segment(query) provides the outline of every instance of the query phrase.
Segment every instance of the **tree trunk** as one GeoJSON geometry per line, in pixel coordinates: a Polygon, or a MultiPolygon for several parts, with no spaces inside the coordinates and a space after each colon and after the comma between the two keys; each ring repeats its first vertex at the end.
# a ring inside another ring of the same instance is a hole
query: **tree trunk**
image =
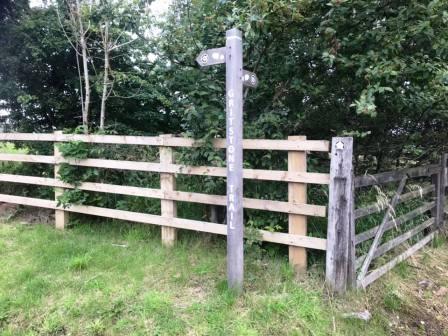
{"type": "Polygon", "coordinates": [[[106,21],[105,26],[104,35],[103,39],[104,55],[104,69],[103,88],[101,104],[100,119],[100,129],[102,130],[104,129],[106,109],[106,102],[108,94],[107,95],[109,79],[108,81],[109,59],[109,43],[108,28],[108,24],[106,21]]]}
{"type": "Polygon", "coordinates": [[[84,108],[82,117],[83,121],[84,132],[88,134],[88,121],[89,117],[90,97],[90,86],[88,65],[87,50],[87,45],[85,37],[85,33],[82,21],[80,4],[79,0],[76,0],[77,12],[78,22],[79,26],[80,44],[82,53],[83,65],[84,78],[85,90],[85,95],[84,108]]]}

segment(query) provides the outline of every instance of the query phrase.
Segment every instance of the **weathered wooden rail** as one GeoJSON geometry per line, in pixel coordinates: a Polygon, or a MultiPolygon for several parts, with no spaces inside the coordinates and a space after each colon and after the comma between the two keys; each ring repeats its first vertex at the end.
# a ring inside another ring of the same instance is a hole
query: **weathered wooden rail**
{"type": "Polygon", "coordinates": [[[447,185],[447,167],[448,155],[443,155],[440,163],[371,175],[355,177],[354,189],[367,188],[373,186],[386,186],[392,183],[399,183],[396,191],[393,196],[384,202],[380,202],[354,210],[353,220],[356,227],[356,221],[368,216],[383,213],[382,221],[373,227],[353,235],[354,245],[366,244],[373,239],[369,246],[367,251],[362,251],[360,256],[354,256],[349,262],[355,270],[352,282],[356,287],[364,288],[385,274],[395,266],[428,244],[437,234],[444,222],[444,214],[445,192],[447,185]],[[400,215],[396,215],[397,206],[416,199],[420,200],[420,205],[400,215]],[[413,180],[413,188],[409,192],[403,193],[407,184],[413,180]]]}
{"type": "MultiPolygon", "coordinates": [[[[23,141],[54,142],[54,155],[37,155],[0,153],[0,161],[49,164],[54,166],[55,178],[6,174],[0,174],[0,181],[5,182],[46,186],[55,188],[55,200],[48,200],[19,196],[0,194],[0,202],[6,202],[52,209],[56,212],[56,227],[62,229],[67,225],[69,213],[80,213],[162,226],[162,242],[168,246],[175,243],[177,229],[186,229],[223,235],[227,234],[226,225],[177,217],[176,201],[226,206],[226,196],[176,190],[176,174],[225,177],[227,172],[225,167],[193,166],[176,164],[173,150],[177,147],[195,148],[202,145],[201,141],[164,135],[156,137],[138,136],[94,135],[75,135],[56,132],[51,134],[0,133],[0,141],[23,141]],[[161,200],[161,215],[134,212],[83,205],[72,205],[65,209],[57,205],[56,199],[63,191],[75,187],[61,181],[57,175],[61,163],[78,166],[129,171],[155,172],[160,174],[160,189],[100,183],[85,182],[75,188],[87,191],[153,198],[161,200]],[[58,143],[76,141],[97,144],[109,144],[159,147],[159,162],[146,162],[90,158],[79,160],[63,158],[58,149],[58,143]]],[[[260,229],[261,240],[290,246],[290,261],[298,271],[306,270],[306,249],[326,250],[326,239],[307,236],[307,216],[326,217],[326,206],[307,204],[306,184],[329,184],[329,174],[307,172],[306,166],[307,151],[329,152],[329,141],[306,140],[306,137],[291,137],[287,140],[243,140],[243,150],[271,150],[288,152],[288,171],[253,169],[243,169],[243,175],[245,179],[288,182],[289,190],[288,202],[262,199],[243,198],[243,208],[285,213],[289,215],[289,232],[272,232],[260,229]]],[[[225,139],[215,139],[212,144],[216,148],[225,148],[225,139]]]]}

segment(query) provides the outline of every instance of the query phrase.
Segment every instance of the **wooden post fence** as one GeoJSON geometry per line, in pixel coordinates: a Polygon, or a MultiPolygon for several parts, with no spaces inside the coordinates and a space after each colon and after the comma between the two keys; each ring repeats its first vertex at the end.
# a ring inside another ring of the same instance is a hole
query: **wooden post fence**
{"type": "MultiPolygon", "coordinates": [[[[64,230],[68,223],[69,217],[69,213],[59,208],[55,210],[55,226],[57,229],[64,230]]],[[[60,165],[58,161],[63,159],[58,146],[58,143],[54,142],[54,158],[56,163],[54,166],[54,176],[55,180],[59,180],[59,173],[60,165]]],[[[64,190],[63,188],[54,188],[55,199],[57,203],[57,198],[63,194],[64,190]]],[[[61,131],[54,131],[55,136],[61,135],[64,133],[61,131]]]]}
{"type": "Polygon", "coordinates": [[[353,151],[353,139],[350,137],[336,137],[332,139],[329,196],[328,223],[326,265],[326,280],[329,286],[337,293],[343,293],[349,288],[353,286],[355,271],[355,260],[354,256],[355,238],[353,210],[354,196],[353,173],[353,165],[352,161],[353,151]]]}
{"type": "MultiPolygon", "coordinates": [[[[177,238],[177,229],[173,227],[163,226],[161,228],[161,234],[162,244],[168,247],[173,246],[177,238]]],[[[160,188],[163,193],[167,192],[167,193],[175,191],[175,175],[171,173],[160,173],[160,188]]],[[[177,211],[176,204],[174,200],[161,199],[161,216],[169,218],[173,218],[177,217],[177,211]]],[[[159,153],[160,157],[160,164],[170,164],[174,163],[174,159],[173,150],[171,147],[162,146],[159,153]]],[[[173,136],[168,134],[169,135],[161,135],[162,143],[164,139],[170,138],[173,136]]]]}
{"type": "MultiPolygon", "coordinates": [[[[290,246],[289,249],[289,261],[298,275],[301,275],[307,271],[307,248],[290,246]]],[[[307,172],[307,155],[305,151],[288,151],[288,172],[307,172]]],[[[291,183],[288,184],[288,201],[293,204],[307,204],[307,185],[304,183],[291,183]]],[[[289,217],[289,234],[296,234],[306,236],[307,234],[307,216],[302,215],[290,214],[289,217]]],[[[289,136],[287,140],[300,140],[305,141],[307,136],[289,136]]]]}
{"type": "Polygon", "coordinates": [[[439,176],[439,183],[438,187],[439,192],[438,193],[437,206],[438,210],[437,215],[438,215],[437,220],[437,227],[440,228],[444,225],[445,215],[445,198],[447,183],[447,179],[448,153],[443,153],[441,160],[441,170],[439,176]]]}

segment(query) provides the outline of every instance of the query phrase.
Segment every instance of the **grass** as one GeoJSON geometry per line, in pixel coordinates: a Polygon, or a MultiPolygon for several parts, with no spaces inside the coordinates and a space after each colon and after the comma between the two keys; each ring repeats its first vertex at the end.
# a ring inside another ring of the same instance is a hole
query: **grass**
{"type": "MultiPolygon", "coordinates": [[[[246,260],[245,291],[239,298],[227,289],[225,279],[225,242],[222,238],[203,239],[199,235],[182,233],[175,248],[168,249],[161,246],[158,228],[107,222],[92,224],[77,224],[64,232],[59,232],[48,226],[40,225],[33,226],[14,223],[0,224],[0,335],[266,335],[388,335],[396,328],[391,323],[391,313],[408,315],[415,300],[402,292],[403,274],[392,273],[385,282],[379,282],[366,292],[352,293],[346,298],[333,298],[326,291],[319,272],[314,272],[299,281],[295,279],[284,255],[259,256],[249,254],[246,260]],[[368,322],[342,318],[342,312],[362,311],[368,308],[374,317],[368,322]]],[[[436,250],[448,259],[445,244],[440,243],[436,250]]],[[[425,265],[433,262],[432,255],[425,256],[425,265]]],[[[407,278],[414,279],[406,267],[407,278]]],[[[428,298],[434,302],[434,294],[428,298]]]]}

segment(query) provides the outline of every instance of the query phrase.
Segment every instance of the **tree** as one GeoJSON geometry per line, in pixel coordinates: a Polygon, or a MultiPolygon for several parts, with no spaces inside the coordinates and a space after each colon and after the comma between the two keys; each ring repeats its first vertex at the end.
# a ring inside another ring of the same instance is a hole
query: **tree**
{"type": "Polygon", "coordinates": [[[201,72],[193,62],[199,50],[224,45],[224,31],[235,26],[243,30],[245,39],[245,68],[256,71],[260,79],[260,86],[245,98],[245,137],[282,138],[292,134],[305,134],[310,138],[328,138],[334,135],[352,135],[357,137],[357,153],[366,154],[367,162],[358,161],[360,170],[374,162],[376,171],[394,164],[402,164],[395,158],[410,155],[417,157],[419,150],[432,144],[441,149],[444,141],[438,135],[447,125],[447,40],[448,3],[444,1],[327,1],[300,2],[292,1],[187,1],[179,0],[174,2],[169,19],[161,25],[162,34],[154,45],[154,53],[158,53],[160,66],[165,65],[173,79],[169,84],[171,92],[178,92],[175,101],[187,131],[199,137],[224,135],[223,76],[222,69],[201,72]]]}
{"type": "Polygon", "coordinates": [[[82,111],[82,121],[85,133],[87,133],[89,128],[89,116],[91,92],[90,84],[88,50],[88,34],[91,27],[90,19],[93,3],[82,2],[79,0],[64,0],[65,9],[62,12],[67,14],[68,19],[60,18],[64,16],[59,8],[59,6],[56,6],[56,11],[58,15],[59,23],[71,45],[76,52],[76,56],[78,71],[81,72],[79,64],[79,57],[81,57],[83,74],[82,79],[80,74],[80,81],[81,85],[80,95],[82,111]]]}

